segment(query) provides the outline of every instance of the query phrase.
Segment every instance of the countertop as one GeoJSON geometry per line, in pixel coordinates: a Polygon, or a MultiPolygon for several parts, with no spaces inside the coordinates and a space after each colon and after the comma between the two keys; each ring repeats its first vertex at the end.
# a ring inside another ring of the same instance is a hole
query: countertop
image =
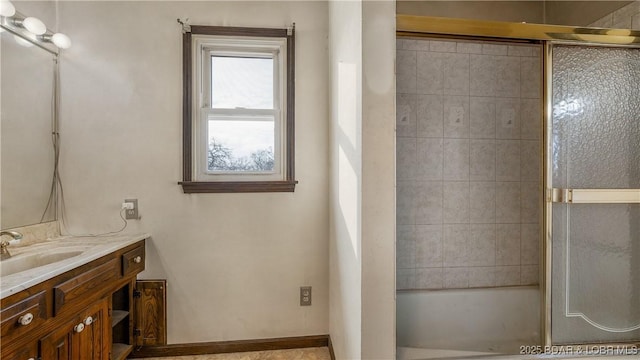
{"type": "Polygon", "coordinates": [[[49,253],[63,250],[81,251],[81,254],[53,263],[37,267],[5,276],[0,276],[0,300],[4,298],[80,266],[144,239],[150,238],[150,234],[142,233],[141,234],[125,235],[96,236],[86,237],[65,236],[47,240],[28,246],[9,248],[12,258],[17,258],[34,253],[49,253]]]}

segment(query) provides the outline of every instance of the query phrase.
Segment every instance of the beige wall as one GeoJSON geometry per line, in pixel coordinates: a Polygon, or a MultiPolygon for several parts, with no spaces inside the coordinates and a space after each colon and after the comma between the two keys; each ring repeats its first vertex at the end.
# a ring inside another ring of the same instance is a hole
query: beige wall
{"type": "Polygon", "coordinates": [[[75,233],[114,231],[120,227],[119,210],[123,198],[138,198],[142,220],[130,222],[126,232],[148,231],[153,235],[147,247],[147,269],[141,277],[168,279],[168,343],[179,343],[279,337],[328,333],[329,265],[328,228],[328,123],[327,4],[323,2],[182,2],[61,2],[60,7],[60,29],[71,37],[74,46],[62,55],[62,173],[70,229],[75,233]],[[296,174],[299,184],[294,193],[238,194],[183,194],[178,182],[182,173],[182,73],[182,35],[176,19],[189,17],[191,24],[266,27],[283,27],[296,22],[296,174]],[[300,308],[298,294],[300,285],[313,285],[313,306],[300,308]]]}
{"type": "Polygon", "coordinates": [[[516,22],[543,23],[544,19],[543,1],[537,1],[438,1],[398,0],[396,8],[398,14],[429,16],[462,18],[485,20],[516,22]]]}
{"type": "Polygon", "coordinates": [[[330,151],[331,155],[330,168],[331,177],[330,186],[330,227],[331,231],[330,250],[330,332],[335,353],[337,359],[360,359],[362,354],[361,344],[362,303],[361,299],[362,273],[361,197],[362,189],[362,1],[329,1],[329,49],[331,102],[330,107],[330,151]]]}
{"type": "Polygon", "coordinates": [[[395,189],[394,123],[395,105],[395,10],[393,1],[365,2],[329,1],[331,92],[331,175],[330,330],[337,359],[395,359],[395,262],[394,257],[395,189]]]}
{"type": "Polygon", "coordinates": [[[362,359],[395,359],[395,178],[395,26],[394,1],[364,1],[363,6],[363,30],[362,151],[363,155],[362,164],[362,359]]]}
{"type": "Polygon", "coordinates": [[[546,23],[551,24],[582,26],[588,26],[593,22],[608,14],[612,13],[630,3],[630,1],[546,1],[545,8],[546,23]]]}

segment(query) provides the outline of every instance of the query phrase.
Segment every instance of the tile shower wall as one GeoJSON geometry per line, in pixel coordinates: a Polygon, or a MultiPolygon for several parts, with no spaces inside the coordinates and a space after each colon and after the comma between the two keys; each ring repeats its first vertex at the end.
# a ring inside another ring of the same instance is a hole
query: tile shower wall
{"type": "Polygon", "coordinates": [[[541,158],[541,58],[539,46],[501,43],[397,39],[397,155],[397,289],[441,289],[527,285],[538,283],[541,158]]]}

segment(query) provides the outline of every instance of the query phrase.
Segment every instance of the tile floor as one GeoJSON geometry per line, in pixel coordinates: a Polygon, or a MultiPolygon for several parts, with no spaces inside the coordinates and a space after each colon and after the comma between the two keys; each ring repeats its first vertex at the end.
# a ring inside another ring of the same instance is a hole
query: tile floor
{"type": "Polygon", "coordinates": [[[252,352],[220,354],[172,357],[150,358],[147,360],[330,360],[330,354],[327,347],[320,347],[316,348],[309,348],[252,352]]]}

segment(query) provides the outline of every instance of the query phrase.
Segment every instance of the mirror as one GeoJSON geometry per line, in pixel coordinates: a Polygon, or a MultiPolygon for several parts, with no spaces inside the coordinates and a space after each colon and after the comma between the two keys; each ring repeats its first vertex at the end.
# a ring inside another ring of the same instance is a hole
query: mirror
{"type": "Polygon", "coordinates": [[[0,229],[7,229],[55,220],[54,204],[48,205],[52,188],[54,168],[54,150],[52,137],[55,60],[56,56],[1,28],[0,59],[0,176],[0,229]]]}

